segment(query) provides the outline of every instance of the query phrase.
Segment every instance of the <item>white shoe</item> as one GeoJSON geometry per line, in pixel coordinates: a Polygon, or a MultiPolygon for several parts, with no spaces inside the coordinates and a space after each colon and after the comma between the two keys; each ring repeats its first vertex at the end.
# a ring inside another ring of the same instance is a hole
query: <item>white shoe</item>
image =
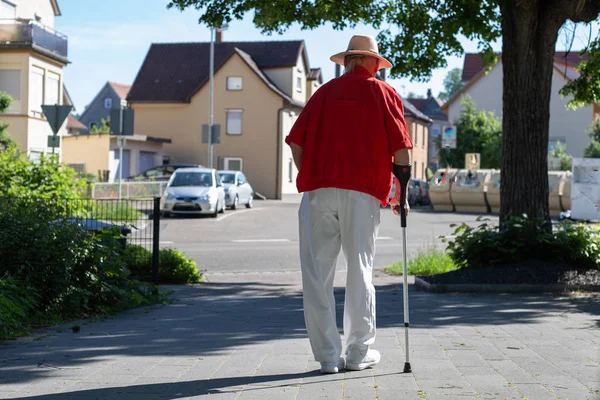
{"type": "Polygon", "coordinates": [[[345,361],[343,357],[340,357],[337,364],[335,363],[321,363],[321,373],[326,374],[332,374],[337,373],[345,368],[345,361]]]}
{"type": "Polygon", "coordinates": [[[377,350],[369,349],[364,355],[364,351],[348,350],[346,360],[346,369],[351,370],[358,371],[366,369],[374,366],[380,362],[381,358],[380,354],[377,350]],[[363,354],[362,358],[358,358],[363,354]]]}

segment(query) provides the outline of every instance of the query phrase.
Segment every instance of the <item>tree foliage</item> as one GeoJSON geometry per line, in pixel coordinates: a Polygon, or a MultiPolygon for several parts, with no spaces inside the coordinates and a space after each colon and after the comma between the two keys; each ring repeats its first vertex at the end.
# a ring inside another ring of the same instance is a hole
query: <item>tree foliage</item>
{"type": "Polygon", "coordinates": [[[104,118],[101,119],[101,124],[99,128],[95,125],[93,125],[90,131],[91,134],[109,134],[110,132],[110,119],[108,116],[106,119],[104,118]]]}
{"type": "Polygon", "coordinates": [[[461,114],[455,122],[457,129],[457,149],[451,149],[448,153],[441,145],[442,136],[440,134],[436,139],[436,146],[439,150],[439,159],[442,167],[446,167],[448,158],[452,167],[457,168],[464,168],[465,160],[465,154],[470,153],[480,153],[481,157],[481,168],[492,168],[496,169],[500,168],[502,144],[502,132],[500,120],[491,112],[481,111],[477,112],[475,105],[470,96],[466,96],[461,100],[462,108],[461,114]]]}
{"type": "Polygon", "coordinates": [[[591,141],[585,149],[584,152],[584,157],[589,158],[600,158],[600,119],[597,119],[593,124],[588,134],[591,138],[591,141]]]}
{"type": "Polygon", "coordinates": [[[557,162],[551,161],[551,170],[568,171],[572,170],[572,157],[568,154],[566,149],[566,145],[558,141],[556,147],[552,149],[549,156],[557,160],[557,162]]]}
{"type": "Polygon", "coordinates": [[[443,83],[444,87],[444,91],[439,93],[438,98],[443,101],[447,101],[455,94],[464,86],[464,82],[462,80],[462,68],[454,68],[448,72],[445,78],[443,83]]]}

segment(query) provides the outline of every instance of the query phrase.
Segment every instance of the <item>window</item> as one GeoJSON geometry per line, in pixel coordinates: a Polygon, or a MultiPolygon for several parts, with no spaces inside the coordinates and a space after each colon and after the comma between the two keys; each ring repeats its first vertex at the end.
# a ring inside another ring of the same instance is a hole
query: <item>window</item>
{"type": "Polygon", "coordinates": [[[242,133],[242,116],[243,110],[239,109],[231,109],[226,111],[227,115],[226,128],[226,133],[231,134],[238,135],[242,133]]]}
{"type": "MultiPolygon", "coordinates": [[[[240,184],[244,184],[247,183],[247,180],[244,174],[240,172],[238,175],[238,181],[240,184]]],[[[241,162],[241,159],[240,160],[241,162]]]]}
{"type": "Polygon", "coordinates": [[[33,163],[38,164],[40,159],[43,154],[43,150],[39,149],[31,149],[29,152],[29,157],[28,157],[33,163]]]}
{"type": "Polygon", "coordinates": [[[417,146],[418,144],[418,140],[417,125],[414,121],[412,124],[413,135],[414,139],[414,146],[417,146]]]}
{"type": "Polygon", "coordinates": [[[10,106],[9,111],[17,112],[21,112],[21,98],[20,94],[21,78],[21,70],[0,70],[0,91],[6,92],[13,98],[13,102],[10,106]]]}
{"type": "Polygon", "coordinates": [[[105,98],[104,101],[104,107],[107,109],[111,109],[112,107],[112,98],[105,98]]]}
{"type": "Polygon", "coordinates": [[[48,72],[46,90],[46,104],[52,105],[56,105],[60,104],[59,100],[60,86],[60,76],[57,74],[52,72],[48,72]]]}
{"type": "Polygon", "coordinates": [[[16,19],[16,5],[13,3],[7,0],[0,0],[0,19],[16,19]]]}
{"type": "MultiPolygon", "coordinates": [[[[225,157],[224,160],[224,164],[225,170],[237,171],[241,171],[243,166],[243,162],[242,158],[236,157],[225,157]]],[[[240,175],[239,180],[243,179],[242,178],[242,175],[240,175]]]]}
{"type": "Polygon", "coordinates": [[[426,130],[424,127],[422,130],[422,147],[425,148],[425,144],[426,140],[425,139],[426,134],[426,130]]]}
{"type": "Polygon", "coordinates": [[[91,132],[92,130],[92,129],[96,127],[97,129],[97,123],[93,121],[90,121],[88,125],[88,128],[91,132]]]}
{"type": "Polygon", "coordinates": [[[242,77],[232,76],[228,77],[227,78],[226,89],[229,90],[238,90],[236,91],[242,90],[243,85],[243,81],[242,77]]]}
{"type": "Polygon", "coordinates": [[[40,68],[34,66],[31,70],[30,89],[30,109],[34,114],[37,113],[41,114],[42,112],[41,106],[44,102],[44,70],[40,68]]]}
{"type": "Polygon", "coordinates": [[[298,92],[302,92],[302,77],[298,76],[300,77],[297,77],[297,79],[296,88],[298,92]]]}

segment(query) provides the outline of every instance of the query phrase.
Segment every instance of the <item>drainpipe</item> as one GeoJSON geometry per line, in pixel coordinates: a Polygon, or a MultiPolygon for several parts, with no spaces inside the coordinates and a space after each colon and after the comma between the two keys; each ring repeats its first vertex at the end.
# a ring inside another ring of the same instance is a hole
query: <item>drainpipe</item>
{"type": "Polygon", "coordinates": [[[282,141],[282,120],[281,115],[282,111],[286,109],[289,105],[284,102],[284,106],[277,110],[277,136],[276,159],[276,200],[281,200],[281,196],[280,192],[281,186],[280,180],[282,163],[281,165],[281,147],[283,146],[282,141]]]}

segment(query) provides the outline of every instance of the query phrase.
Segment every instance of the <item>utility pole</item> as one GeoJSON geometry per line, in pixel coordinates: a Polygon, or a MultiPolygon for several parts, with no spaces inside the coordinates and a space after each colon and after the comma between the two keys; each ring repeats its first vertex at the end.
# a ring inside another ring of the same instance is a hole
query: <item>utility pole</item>
{"type": "Polygon", "coordinates": [[[214,97],[214,50],[215,32],[215,28],[211,27],[210,57],[209,76],[209,121],[208,144],[208,160],[209,168],[213,168],[213,137],[214,97]]]}

